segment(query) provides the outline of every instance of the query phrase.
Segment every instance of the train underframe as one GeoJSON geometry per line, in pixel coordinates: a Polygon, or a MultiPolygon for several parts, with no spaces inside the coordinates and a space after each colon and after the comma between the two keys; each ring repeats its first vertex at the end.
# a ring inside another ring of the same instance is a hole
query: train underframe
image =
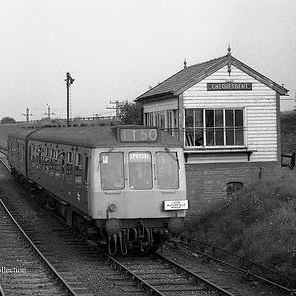
{"type": "Polygon", "coordinates": [[[134,250],[144,252],[153,252],[160,248],[167,239],[171,233],[177,234],[183,230],[183,219],[179,218],[140,219],[124,219],[122,220],[113,218],[107,219],[95,220],[81,212],[76,208],[72,206],[67,202],[56,196],[32,181],[27,179],[22,175],[12,170],[13,177],[35,196],[48,208],[64,220],[66,224],[77,231],[92,244],[102,247],[111,255],[119,254],[126,255],[129,251],[134,250]]]}

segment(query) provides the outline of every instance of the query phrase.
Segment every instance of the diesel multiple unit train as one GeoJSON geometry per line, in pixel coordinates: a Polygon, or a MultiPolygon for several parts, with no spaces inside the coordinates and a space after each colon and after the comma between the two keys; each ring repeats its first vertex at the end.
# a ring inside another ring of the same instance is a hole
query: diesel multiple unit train
{"type": "Polygon", "coordinates": [[[173,137],[155,127],[118,125],[101,127],[48,127],[36,129],[20,129],[9,135],[8,140],[8,160],[15,178],[30,185],[39,190],[38,197],[46,202],[47,206],[63,217],[68,224],[98,243],[105,245],[111,255],[117,252],[125,254],[131,249],[151,250],[156,248],[167,238],[168,232],[177,233],[182,232],[183,222],[187,209],[185,173],[183,152],[180,143],[173,137]]]}

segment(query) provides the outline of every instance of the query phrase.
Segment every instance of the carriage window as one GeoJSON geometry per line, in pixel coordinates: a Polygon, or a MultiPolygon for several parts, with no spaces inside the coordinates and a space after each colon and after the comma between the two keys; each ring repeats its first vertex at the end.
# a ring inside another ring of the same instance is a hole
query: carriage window
{"type": "Polygon", "coordinates": [[[49,173],[50,158],[46,157],[44,159],[44,167],[45,173],[49,173]]]}
{"type": "Polygon", "coordinates": [[[59,152],[59,150],[55,150],[55,157],[53,158],[58,159],[59,155],[60,150],[59,152]]]}
{"type": "Polygon", "coordinates": [[[158,188],[165,189],[175,189],[179,187],[179,174],[177,153],[173,152],[157,152],[156,154],[157,172],[157,180],[158,188]]]}
{"type": "Polygon", "coordinates": [[[70,184],[72,183],[73,166],[71,163],[66,163],[66,182],[70,184]]]}
{"type": "Polygon", "coordinates": [[[85,175],[84,176],[85,182],[87,185],[88,179],[88,157],[85,157],[85,169],[84,173],[85,175]]]}
{"type": "Polygon", "coordinates": [[[101,182],[101,186],[103,190],[116,190],[123,189],[124,187],[124,176],[123,157],[123,153],[119,152],[113,152],[109,153],[101,153],[100,156],[100,160],[101,182]]]}
{"type": "Polygon", "coordinates": [[[43,156],[41,156],[41,170],[44,171],[45,171],[45,157],[43,156]]]}
{"type": "Polygon", "coordinates": [[[74,173],[74,181],[75,185],[80,186],[82,183],[82,173],[81,158],[81,154],[79,153],[77,153],[75,158],[74,173]]]}
{"type": "Polygon", "coordinates": [[[51,149],[51,158],[54,159],[55,157],[55,149],[51,149]]]}
{"type": "Polygon", "coordinates": [[[60,159],[56,159],[54,160],[55,166],[55,176],[56,178],[60,178],[61,172],[61,161],[60,159]]]}
{"type": "Polygon", "coordinates": [[[67,152],[66,157],[66,161],[68,162],[72,162],[72,152],[67,152]]]}
{"type": "Polygon", "coordinates": [[[77,165],[81,165],[81,154],[79,153],[78,152],[75,156],[75,164],[77,165]]]}
{"type": "Polygon", "coordinates": [[[134,190],[139,190],[152,189],[153,184],[152,183],[152,172],[151,153],[149,152],[130,152],[129,155],[129,180],[130,188],[134,190]]]}
{"type": "Polygon", "coordinates": [[[82,183],[82,167],[80,166],[75,165],[74,168],[74,181],[75,185],[80,186],[82,183]]]}
{"type": "Polygon", "coordinates": [[[51,158],[49,161],[49,174],[50,176],[54,176],[55,174],[55,163],[54,159],[51,158]]]}

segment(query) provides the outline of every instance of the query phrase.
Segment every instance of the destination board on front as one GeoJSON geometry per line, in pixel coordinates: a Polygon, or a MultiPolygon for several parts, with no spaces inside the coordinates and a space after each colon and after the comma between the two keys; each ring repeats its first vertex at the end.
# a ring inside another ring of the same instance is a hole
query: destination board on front
{"type": "Polygon", "coordinates": [[[139,128],[135,129],[131,128],[121,128],[120,131],[120,141],[123,142],[157,142],[158,140],[158,133],[157,128],[139,128]]]}
{"type": "Polygon", "coordinates": [[[187,210],[189,208],[188,205],[188,200],[174,200],[172,201],[164,201],[164,209],[165,211],[172,210],[187,210]]]}

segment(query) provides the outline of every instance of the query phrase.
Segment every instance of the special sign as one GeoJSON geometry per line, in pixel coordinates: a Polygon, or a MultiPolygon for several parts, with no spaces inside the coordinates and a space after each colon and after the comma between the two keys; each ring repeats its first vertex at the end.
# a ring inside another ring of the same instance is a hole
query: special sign
{"type": "Polygon", "coordinates": [[[226,82],[224,83],[207,83],[207,91],[251,91],[252,89],[252,83],[233,82],[226,82]]]}
{"type": "Polygon", "coordinates": [[[157,142],[158,140],[158,133],[156,128],[143,128],[137,129],[124,128],[120,129],[120,141],[123,142],[157,142]]]}
{"type": "Polygon", "coordinates": [[[130,152],[129,155],[129,162],[151,162],[151,154],[148,152],[130,152]]]}

